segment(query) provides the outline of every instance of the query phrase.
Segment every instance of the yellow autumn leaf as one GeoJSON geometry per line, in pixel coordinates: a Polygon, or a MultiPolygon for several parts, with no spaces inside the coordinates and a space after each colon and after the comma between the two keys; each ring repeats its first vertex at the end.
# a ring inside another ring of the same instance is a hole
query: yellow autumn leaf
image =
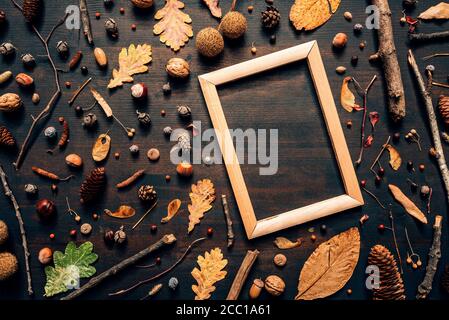
{"type": "Polygon", "coordinates": [[[341,0],[296,0],[292,6],[290,12],[290,19],[296,30],[312,30],[322,25],[328,21],[337,10],[340,4],[341,0]]]}
{"type": "Polygon", "coordinates": [[[352,82],[352,77],[345,77],[342,84],[340,100],[342,106],[346,111],[351,112],[352,112],[355,107],[357,106],[355,103],[355,97],[351,90],[350,90],[348,85],[351,80],[352,82]]]}
{"type": "Polygon", "coordinates": [[[121,86],[125,83],[133,82],[133,75],[146,72],[148,71],[148,66],[146,65],[152,61],[152,46],[145,44],[141,45],[137,45],[137,47],[133,44],[131,44],[128,49],[124,48],[123,47],[119,55],[119,69],[113,69],[113,77],[110,81],[108,85],[109,89],[115,88],[121,86]]]}
{"type": "Polygon", "coordinates": [[[400,167],[402,163],[402,160],[400,155],[398,151],[392,145],[388,144],[384,146],[389,152],[390,158],[390,159],[389,163],[393,170],[397,171],[400,167]]]}
{"type": "Polygon", "coordinates": [[[228,273],[222,269],[228,264],[228,260],[224,258],[222,253],[219,248],[215,248],[208,252],[206,251],[204,256],[198,256],[197,262],[200,268],[199,269],[195,267],[192,271],[191,274],[197,282],[197,285],[192,285],[192,290],[195,294],[195,300],[203,300],[211,298],[211,293],[215,291],[216,287],[213,285],[217,282],[225,278],[228,273]]]}
{"type": "Polygon", "coordinates": [[[188,232],[190,233],[194,228],[200,221],[204,216],[204,214],[212,208],[211,204],[215,199],[215,191],[214,186],[211,180],[207,179],[204,179],[199,181],[191,187],[192,191],[189,195],[192,203],[188,205],[189,217],[189,221],[188,232]]]}
{"type": "Polygon", "coordinates": [[[176,0],[166,0],[166,3],[164,7],[156,12],[155,19],[160,21],[154,25],[153,33],[160,36],[160,41],[176,52],[188,42],[189,38],[193,37],[193,32],[191,24],[192,21],[189,15],[181,11],[185,6],[183,2],[176,0]]]}

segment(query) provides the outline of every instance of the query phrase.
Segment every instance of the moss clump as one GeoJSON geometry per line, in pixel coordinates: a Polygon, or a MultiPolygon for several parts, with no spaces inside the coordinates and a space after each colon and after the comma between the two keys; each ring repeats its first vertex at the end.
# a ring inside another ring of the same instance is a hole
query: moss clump
{"type": "Polygon", "coordinates": [[[247,21],[245,17],[240,13],[235,11],[231,11],[224,16],[219,26],[219,31],[226,37],[230,39],[236,39],[242,36],[246,32],[247,26],[247,21]]]}
{"type": "Polygon", "coordinates": [[[223,51],[224,47],[224,41],[222,36],[219,31],[212,27],[208,27],[203,29],[197,34],[196,41],[196,47],[199,53],[204,56],[211,58],[217,56],[223,51]]]}
{"type": "Polygon", "coordinates": [[[9,236],[8,229],[8,228],[4,221],[0,220],[0,245],[3,245],[7,241],[9,236]]]}
{"type": "Polygon", "coordinates": [[[0,253],[0,281],[2,281],[6,280],[15,274],[18,270],[18,263],[17,259],[13,254],[6,252],[2,253],[0,253]]]}

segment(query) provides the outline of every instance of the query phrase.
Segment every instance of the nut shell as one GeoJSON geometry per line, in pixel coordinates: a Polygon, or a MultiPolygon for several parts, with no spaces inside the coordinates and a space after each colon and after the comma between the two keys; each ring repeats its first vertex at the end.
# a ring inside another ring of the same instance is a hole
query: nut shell
{"type": "Polygon", "coordinates": [[[273,275],[269,275],[265,280],[265,288],[267,292],[274,296],[278,296],[282,294],[284,292],[285,288],[285,283],[279,276],[273,275]]]}
{"type": "Polygon", "coordinates": [[[0,96],[0,111],[8,112],[12,112],[18,110],[22,105],[22,101],[20,97],[17,94],[13,93],[7,93],[0,96]]]}
{"type": "Polygon", "coordinates": [[[190,68],[189,63],[185,60],[181,58],[172,58],[167,62],[166,69],[167,73],[171,76],[176,78],[180,78],[183,79],[189,77],[190,73],[190,68]]]}
{"type": "Polygon", "coordinates": [[[82,167],[83,163],[83,161],[81,157],[79,155],[75,154],[69,154],[65,159],[67,165],[74,168],[78,168],[82,167]]]}
{"type": "Polygon", "coordinates": [[[147,9],[153,6],[154,2],[153,0],[131,0],[132,4],[138,8],[143,9],[147,9]]]}

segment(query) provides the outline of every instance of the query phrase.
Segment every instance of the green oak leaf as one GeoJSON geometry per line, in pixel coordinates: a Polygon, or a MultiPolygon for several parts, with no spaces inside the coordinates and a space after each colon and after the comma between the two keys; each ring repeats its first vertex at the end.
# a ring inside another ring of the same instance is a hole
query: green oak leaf
{"type": "Polygon", "coordinates": [[[77,248],[74,242],[69,242],[64,253],[57,251],[53,254],[54,267],[48,265],[45,269],[47,280],[45,287],[45,296],[50,297],[60,293],[66,292],[70,289],[74,289],[79,287],[80,278],[87,278],[92,276],[96,273],[96,269],[91,265],[98,259],[98,255],[92,252],[93,250],[93,244],[90,242],[86,242],[82,244],[77,248]]]}

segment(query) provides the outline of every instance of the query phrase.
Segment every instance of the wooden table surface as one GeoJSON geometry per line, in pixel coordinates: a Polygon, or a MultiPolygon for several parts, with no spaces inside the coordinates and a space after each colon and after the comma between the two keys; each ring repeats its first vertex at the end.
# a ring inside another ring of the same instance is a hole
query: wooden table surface
{"type": "MultiPolygon", "coordinates": [[[[22,208],[31,252],[31,264],[35,297],[27,297],[23,255],[17,223],[8,198],[0,196],[0,218],[10,226],[11,236],[5,249],[16,254],[20,261],[20,272],[11,280],[0,283],[0,299],[43,299],[45,279],[44,270],[36,258],[41,247],[49,246],[55,250],[63,250],[70,239],[69,231],[78,226],[66,212],[65,197],[69,198],[73,208],[81,214],[82,220],[93,224],[93,234],[87,237],[77,234],[76,244],[90,240],[100,258],[94,267],[101,272],[159,239],[163,234],[172,233],[179,239],[174,246],[142,261],[149,264],[160,255],[162,264],[152,269],[129,268],[83,296],[82,299],[107,299],[109,293],[157,273],[172,264],[193,239],[204,236],[209,226],[216,230],[212,237],[195,247],[182,264],[160,280],[165,286],[155,299],[193,299],[191,285],[195,282],[190,273],[196,265],[197,256],[215,247],[221,248],[228,262],[226,279],[218,283],[212,299],[224,299],[246,251],[255,248],[261,252],[240,297],[247,300],[251,279],[277,274],[285,280],[287,287],[280,299],[293,299],[296,293],[299,273],[306,259],[321,242],[358,224],[359,218],[365,213],[371,217],[361,229],[362,247],[358,265],[348,285],[329,299],[369,299],[370,293],[365,287],[367,256],[372,245],[382,244],[395,251],[391,232],[378,233],[377,224],[389,224],[387,214],[366,194],[364,207],[331,216],[251,241],[247,241],[224,165],[195,165],[192,179],[180,179],[169,159],[169,151],[173,144],[162,133],[164,126],[176,128],[186,126],[177,116],[176,105],[186,104],[192,107],[193,119],[201,121],[203,130],[212,126],[197,80],[198,75],[254,58],[250,51],[251,43],[255,44],[259,56],[312,40],[318,41],[352,158],[358,155],[362,112],[349,114],[338,105],[342,78],[334,69],[341,64],[364,86],[374,74],[379,76],[369,95],[368,110],[381,113],[373,146],[366,150],[362,166],[357,169],[358,179],[368,179],[368,187],[386,204],[392,203],[400,252],[404,261],[408,250],[404,227],[408,229],[414,250],[420,254],[425,266],[432,237],[432,226],[436,213],[444,216],[442,247],[443,255],[430,299],[448,298],[438,284],[444,266],[448,261],[447,202],[437,166],[427,155],[431,142],[426,113],[407,65],[407,27],[400,26],[401,1],[391,1],[396,43],[407,99],[407,118],[399,125],[392,123],[387,115],[384,78],[380,68],[367,62],[377,45],[375,31],[365,29],[356,37],[351,30],[354,23],[364,23],[368,1],[344,0],[335,16],[327,24],[312,32],[296,33],[287,19],[292,1],[275,1],[282,15],[275,46],[269,43],[269,35],[260,24],[260,13],[265,7],[264,1],[239,1],[237,8],[248,18],[248,30],[242,41],[226,42],[225,52],[217,59],[210,61],[200,57],[194,47],[195,38],[176,54],[162,44],[152,32],[155,10],[162,7],[162,0],[157,0],[155,8],[147,12],[135,10],[129,1],[117,0],[112,8],[105,8],[102,1],[88,1],[96,46],[104,48],[109,56],[109,68],[105,72],[98,69],[87,41],[74,30],[58,29],[51,42],[51,50],[59,68],[65,69],[68,64],[57,56],[55,45],[61,39],[69,42],[72,54],[79,49],[85,53],[81,65],[88,67],[93,86],[105,95],[117,116],[127,125],[138,128],[134,140],[129,140],[116,122],[107,120],[99,109],[94,110],[100,120],[97,130],[87,131],[80,126],[82,119],[67,102],[74,90],[87,78],[79,70],[61,74],[61,82],[72,81],[72,89],[63,88],[63,94],[52,116],[41,129],[20,171],[16,173],[12,166],[16,153],[1,150],[0,161],[8,175],[11,186],[22,208]],[[149,89],[149,103],[133,103],[128,85],[110,92],[106,87],[121,48],[132,44],[147,43],[153,46],[153,58],[149,72],[135,77],[135,82],[145,82],[149,89]],[[236,236],[235,247],[226,249],[226,230],[220,201],[215,202],[213,208],[191,234],[187,236],[189,186],[201,178],[212,178],[218,195],[226,194],[229,198],[236,236]],[[92,206],[84,207],[79,203],[78,189],[84,177],[95,165],[89,154],[95,137],[109,130],[112,138],[111,153],[105,163],[108,179],[107,191],[92,206]],[[395,132],[407,133],[414,127],[422,137],[423,152],[419,152],[416,144],[409,144],[402,138],[396,145],[404,160],[426,165],[425,171],[410,173],[404,163],[397,173],[390,169],[386,153],[381,160],[386,169],[384,181],[376,188],[369,167],[387,137],[395,132]],[[427,226],[421,225],[405,213],[388,192],[387,183],[398,184],[424,211],[426,203],[410,190],[407,178],[433,187],[432,212],[427,226]],[[154,185],[159,195],[159,205],[135,231],[129,230],[145,208],[138,200],[135,187],[117,193],[114,184],[140,168],[145,168],[148,174],[138,182],[154,185]],[[58,183],[58,194],[52,194],[49,182],[32,173],[31,165],[48,168],[63,176],[72,173],[63,161],[66,154],[79,153],[85,160],[84,168],[71,181],[58,183]],[[190,80],[183,82],[171,82],[173,94],[164,97],[161,87],[168,79],[163,65],[174,55],[188,60],[192,70],[190,80]],[[45,152],[50,146],[42,131],[50,125],[60,129],[57,119],[63,115],[71,125],[71,139],[65,151],[50,155],[45,152]],[[272,245],[276,236],[305,239],[302,247],[284,252],[288,259],[287,265],[280,270],[271,260],[279,250],[272,245]],[[50,223],[41,223],[33,206],[39,197],[55,200],[58,210],[57,219],[50,223]],[[122,204],[133,205],[139,213],[135,218],[120,221],[102,214],[99,221],[92,221],[92,212],[101,213],[105,208],[114,209],[122,204]],[[108,248],[103,241],[103,229],[118,229],[123,224],[130,240],[125,247],[108,248]],[[181,214],[165,225],[159,223],[169,201],[179,197],[183,202],[181,214]],[[348,47],[341,52],[332,52],[331,41],[337,31],[349,34],[348,47]],[[102,25],[107,17],[115,18],[121,31],[118,40],[108,38],[102,25]],[[139,129],[135,109],[150,112],[153,121],[150,130],[139,129]],[[40,191],[37,199],[28,198],[22,189],[26,183],[38,184],[40,191]],[[145,151],[155,146],[162,152],[158,163],[149,163],[145,151]],[[179,290],[172,292],[165,284],[172,275],[180,280],[179,290]],[[127,150],[132,143],[140,145],[140,155],[134,159],[127,150]],[[344,11],[352,11],[354,22],[347,22],[343,17],[344,11]],[[349,63],[352,55],[360,56],[356,68],[349,63]],[[159,225],[156,235],[149,232],[152,223],[159,225]],[[310,228],[315,228],[316,242],[310,240],[310,228]],[[358,49],[361,39],[368,43],[364,51],[358,49]],[[352,130],[345,127],[347,119],[353,120],[352,130]],[[328,227],[324,235],[318,230],[323,223],[328,227]],[[246,7],[254,4],[254,13],[248,14],[246,7]],[[113,152],[121,152],[120,160],[113,159],[113,152]],[[166,174],[173,176],[171,182],[165,183],[166,174]],[[160,116],[160,109],[166,109],[166,118],[160,116]],[[55,233],[56,239],[49,240],[49,233],[55,233]],[[102,14],[98,21],[94,16],[97,11],[102,14]],[[118,12],[120,7],[127,9],[123,15],[118,12]],[[137,25],[137,31],[130,30],[133,23],[137,25]],[[346,293],[347,288],[352,288],[352,296],[346,293]]],[[[340,194],[343,189],[309,74],[304,64],[299,63],[221,87],[220,94],[230,128],[279,128],[279,171],[275,176],[260,177],[258,173],[259,166],[244,165],[243,170],[259,219],[340,194]]],[[[11,41],[19,50],[14,60],[1,59],[1,71],[9,69],[15,74],[24,71],[19,55],[29,52],[37,58],[37,66],[32,73],[42,100],[38,106],[31,104],[31,93],[18,87],[14,80],[2,86],[0,93],[17,92],[23,97],[25,106],[20,113],[0,114],[0,124],[9,127],[19,142],[23,141],[32,119],[48,100],[54,89],[53,79],[41,45],[10,1],[2,0],[0,6],[7,14],[9,23],[0,29],[0,42],[11,41]]],[[[186,0],[185,12],[191,16],[194,33],[207,26],[217,26],[217,22],[199,0],[186,0]]],[[[44,18],[38,27],[45,35],[75,0],[53,1],[46,0],[44,18]]],[[[404,263],[404,279],[408,299],[414,299],[418,285],[424,276],[424,268],[414,271],[404,263]]],[[[447,52],[447,41],[414,47],[421,70],[428,64],[420,58],[436,52],[447,52]]],[[[449,64],[447,58],[436,58],[430,62],[436,66],[435,79],[445,83],[449,64]]],[[[447,29],[447,24],[426,23],[419,26],[420,31],[430,32],[447,29]]],[[[137,299],[146,294],[152,285],[146,285],[121,298],[137,299]]],[[[92,98],[86,89],[75,104],[86,107],[92,104],[92,98]]],[[[414,16],[439,0],[419,2],[414,16]]],[[[434,101],[447,90],[434,88],[434,101]]],[[[224,12],[228,10],[231,0],[221,1],[224,12]]],[[[269,299],[268,293],[263,293],[262,298],[269,299]]]]}

